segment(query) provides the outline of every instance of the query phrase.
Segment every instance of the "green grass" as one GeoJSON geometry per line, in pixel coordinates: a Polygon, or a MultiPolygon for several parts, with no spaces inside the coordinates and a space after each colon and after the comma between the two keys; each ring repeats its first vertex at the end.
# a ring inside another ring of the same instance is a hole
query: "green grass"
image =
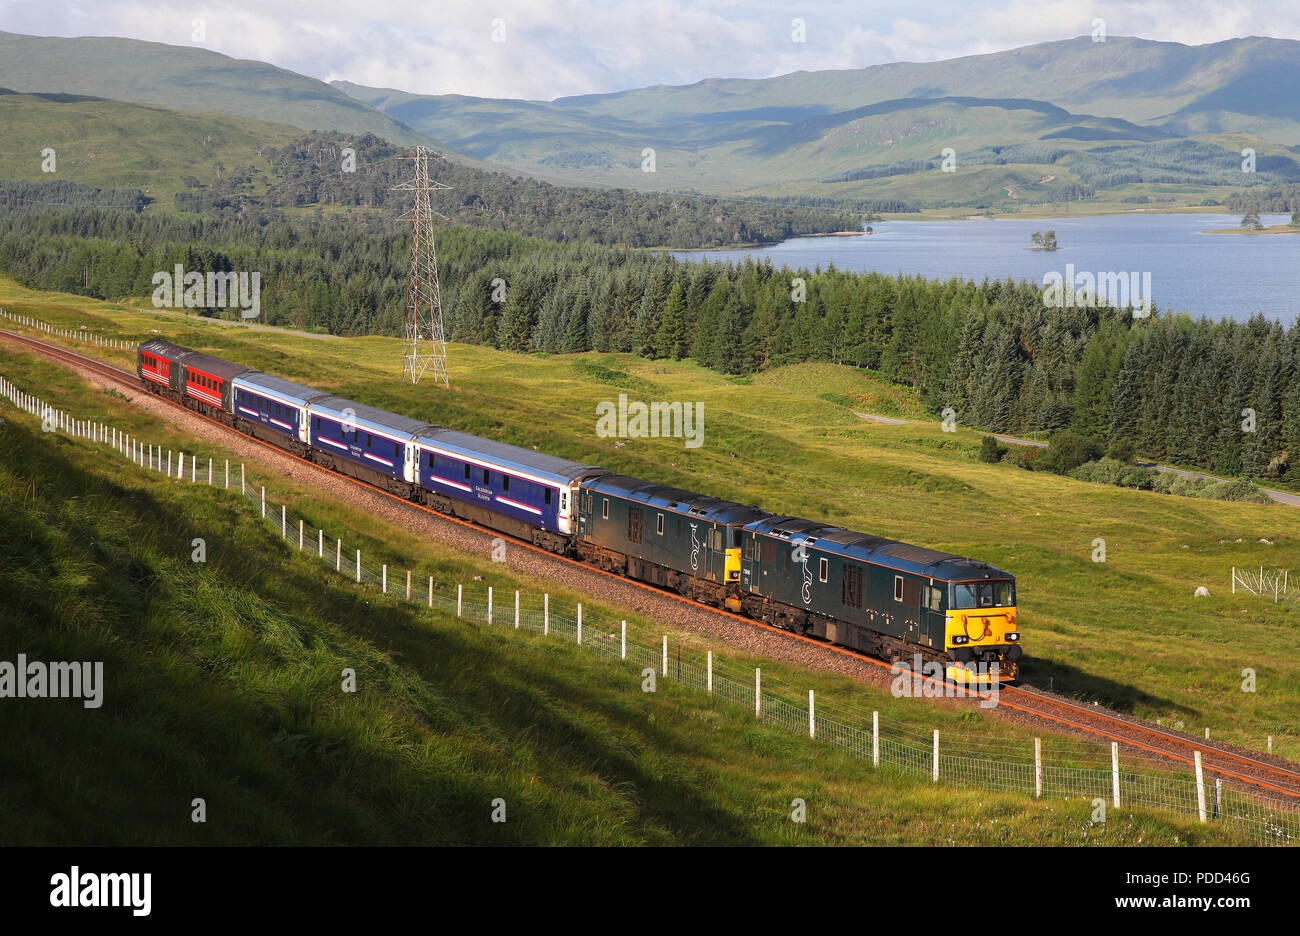
{"type": "Polygon", "coordinates": [[[1276,750],[1300,758],[1300,663],[1291,651],[1298,616],[1295,606],[1230,592],[1230,567],[1300,568],[1297,514],[1287,506],[1222,503],[1107,487],[975,460],[979,432],[943,433],[937,423],[873,424],[855,417],[851,409],[817,397],[822,392],[896,399],[898,412],[915,417],[921,406],[909,393],[850,368],[805,364],[760,375],[747,384],[735,384],[690,362],[645,361],[630,355],[587,354],[582,358],[638,380],[638,399],[704,402],[704,445],[691,450],[675,439],[603,439],[596,436],[596,404],[616,397],[618,389],[576,371],[571,356],[520,356],[475,346],[450,345],[451,391],[399,382],[400,344],[382,337],[324,341],[248,330],[220,323],[136,313],[78,297],[32,293],[0,281],[0,304],[45,318],[137,339],[153,334],[414,417],[726,498],[976,557],[1016,573],[1019,579],[1027,680],[1153,718],[1211,727],[1214,736],[1260,749],[1272,734],[1276,750]],[[1257,673],[1258,692],[1240,692],[1244,669],[1257,673]],[[1091,561],[1096,538],[1106,540],[1107,562],[1091,561]],[[1199,585],[1210,588],[1211,598],[1192,598],[1199,585]]]}
{"type": "MultiPolygon", "coordinates": [[[[748,718],[742,710],[665,681],[652,696],[641,691],[638,670],[597,657],[555,638],[477,626],[353,586],[282,542],[236,495],[143,471],[91,442],[40,431],[37,420],[3,405],[0,432],[0,601],[5,609],[0,659],[103,660],[106,702],[96,711],[69,700],[7,700],[0,725],[1,839],[9,844],[717,844],[1219,844],[1239,841],[1233,832],[1136,811],[1092,824],[1089,801],[1035,803],[1027,797],[973,792],[867,767],[863,761],[748,718]],[[190,822],[193,798],[206,800],[207,823],[190,822]],[[358,693],[339,689],[344,668],[357,671],[358,693]],[[807,802],[807,823],[789,820],[796,797],[807,802]],[[506,800],[507,823],[489,821],[497,797],[506,800]],[[195,537],[207,541],[207,562],[191,561],[195,537]]],[[[93,390],[61,368],[23,352],[5,356],[4,373],[57,404],[204,457],[214,450],[150,420],[116,393],[93,390]]],[[[323,513],[376,559],[407,559],[440,579],[490,570],[488,557],[449,556],[431,541],[411,540],[372,516],[311,498],[311,487],[277,479],[274,488],[310,517],[323,513]]],[[[987,739],[1028,741],[1024,733],[961,708],[939,706],[930,715],[945,732],[983,730],[987,739]]],[[[855,683],[764,661],[768,673],[843,699],[855,683]]],[[[878,693],[883,719],[917,704],[878,693]]],[[[490,582],[524,587],[496,569],[490,582]]],[[[593,619],[621,610],[593,603],[593,619]]]]}

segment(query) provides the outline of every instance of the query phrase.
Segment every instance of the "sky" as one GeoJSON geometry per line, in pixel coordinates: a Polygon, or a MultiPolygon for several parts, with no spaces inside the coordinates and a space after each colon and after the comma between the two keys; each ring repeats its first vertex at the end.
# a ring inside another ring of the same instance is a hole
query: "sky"
{"type": "Polygon", "coordinates": [[[812,2],[757,0],[269,0],[0,0],[0,31],[53,36],[116,36],[205,48],[235,57],[261,60],[317,78],[431,94],[459,94],[536,100],[665,84],[688,84],[711,77],[763,78],[801,70],[855,68],[898,61],[931,61],[1095,33],[1101,20],[1105,34],[1198,44],[1251,35],[1300,39],[1300,3],[1295,0],[1117,0],[957,0],[812,2]]]}

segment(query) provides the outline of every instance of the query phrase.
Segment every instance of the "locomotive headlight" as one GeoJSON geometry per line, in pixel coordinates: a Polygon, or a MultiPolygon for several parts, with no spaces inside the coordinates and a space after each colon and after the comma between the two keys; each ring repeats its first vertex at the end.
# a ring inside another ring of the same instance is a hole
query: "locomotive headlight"
{"type": "Polygon", "coordinates": [[[957,645],[965,644],[969,642],[969,638],[964,635],[954,635],[952,639],[954,644],[957,645]]]}
{"type": "Polygon", "coordinates": [[[1019,633],[1013,631],[1005,634],[1005,639],[1008,641],[1018,641],[1019,637],[1019,633]]]}

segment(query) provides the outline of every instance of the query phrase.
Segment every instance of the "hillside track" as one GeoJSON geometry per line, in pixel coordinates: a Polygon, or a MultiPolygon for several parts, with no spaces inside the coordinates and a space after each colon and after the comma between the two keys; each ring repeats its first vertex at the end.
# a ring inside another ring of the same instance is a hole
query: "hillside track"
{"type": "MultiPolygon", "coordinates": [[[[552,580],[598,599],[628,606],[659,621],[722,641],[740,651],[830,671],[888,688],[900,672],[889,663],[698,602],[541,549],[532,544],[412,502],[360,480],[347,477],[240,432],[180,404],[142,390],[135,374],[94,358],[1,328],[0,339],[11,341],[82,372],[136,392],[128,399],[182,427],[210,438],[217,433],[234,449],[290,477],[315,483],[356,507],[374,512],[403,527],[434,536],[453,549],[481,555],[490,553],[492,539],[503,538],[514,546],[507,555],[507,565],[533,577],[552,580]]],[[[1204,773],[1262,789],[1300,805],[1300,766],[1285,759],[1198,738],[1103,708],[1081,704],[1058,694],[1023,685],[1001,687],[995,708],[1058,731],[1118,742],[1123,747],[1168,761],[1179,770],[1194,763],[1194,752],[1201,751],[1204,773]]],[[[986,700],[989,695],[929,678],[922,680],[951,699],[986,700]]]]}

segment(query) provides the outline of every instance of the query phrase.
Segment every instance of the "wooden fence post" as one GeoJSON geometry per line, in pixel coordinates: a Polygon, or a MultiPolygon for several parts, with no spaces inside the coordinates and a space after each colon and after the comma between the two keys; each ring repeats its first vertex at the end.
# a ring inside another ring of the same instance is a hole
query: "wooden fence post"
{"type": "Polygon", "coordinates": [[[761,668],[755,668],[755,710],[756,718],[761,718],[761,668]]]}
{"type": "Polygon", "coordinates": [[[878,711],[873,711],[872,726],[872,758],[874,767],[879,767],[879,715],[878,711]]]}
{"type": "Polygon", "coordinates": [[[463,585],[458,583],[457,588],[457,609],[456,614],[459,619],[462,615],[463,585]]]}
{"type": "Polygon", "coordinates": [[[1113,807],[1116,809],[1120,808],[1120,779],[1118,767],[1118,742],[1112,742],[1111,746],[1112,762],[1112,777],[1113,807]]]}
{"type": "Polygon", "coordinates": [[[1197,795],[1198,815],[1199,821],[1203,823],[1207,821],[1206,808],[1206,803],[1201,752],[1198,750],[1194,752],[1194,760],[1195,776],[1197,795]]]}
{"type": "Polygon", "coordinates": [[[1041,739],[1035,736],[1035,798],[1041,798],[1042,794],[1042,769],[1041,746],[1041,739]]]}
{"type": "Polygon", "coordinates": [[[933,782],[938,782],[939,778],[939,732],[936,728],[933,732],[933,761],[932,776],[933,782]]]}
{"type": "Polygon", "coordinates": [[[814,690],[810,689],[808,694],[809,704],[809,737],[815,739],[815,713],[814,690]]]}
{"type": "Polygon", "coordinates": [[[706,691],[712,695],[713,681],[713,658],[712,651],[708,650],[706,656],[706,691]]]}

